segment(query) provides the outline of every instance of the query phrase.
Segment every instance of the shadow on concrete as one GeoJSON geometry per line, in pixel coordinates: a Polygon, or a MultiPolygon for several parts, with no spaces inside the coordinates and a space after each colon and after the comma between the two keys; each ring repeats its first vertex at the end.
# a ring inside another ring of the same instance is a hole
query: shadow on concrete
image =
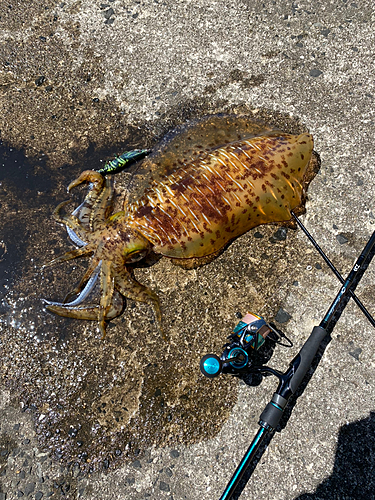
{"type": "Polygon", "coordinates": [[[324,481],[319,485],[314,493],[308,493],[300,495],[296,500],[350,500],[375,499],[375,412],[371,412],[369,416],[363,420],[357,421],[341,427],[337,445],[335,461],[332,474],[324,481]]]}
{"type": "MultiPolygon", "coordinates": [[[[318,486],[314,493],[305,493],[299,496],[294,500],[375,500],[375,412],[371,412],[367,418],[342,426],[339,433],[333,470],[331,475],[318,486]]],[[[255,460],[245,474],[235,492],[232,498],[238,500],[242,493],[255,468],[271,440],[271,435],[262,444],[255,460]]]]}

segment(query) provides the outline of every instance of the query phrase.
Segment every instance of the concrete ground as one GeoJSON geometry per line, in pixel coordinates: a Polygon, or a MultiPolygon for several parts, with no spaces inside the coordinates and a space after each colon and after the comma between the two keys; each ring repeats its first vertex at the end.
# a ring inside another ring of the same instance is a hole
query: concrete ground
{"type": "MultiPolygon", "coordinates": [[[[79,261],[41,270],[42,265],[69,248],[66,232],[51,217],[55,205],[67,198],[66,187],[83,169],[99,167],[100,162],[131,148],[153,147],[169,130],[190,120],[217,113],[243,113],[270,121],[289,130],[310,129],[322,162],[320,173],[311,184],[304,222],[344,276],[348,273],[375,227],[374,193],[374,9],[371,1],[352,2],[348,0],[284,2],[266,0],[221,2],[164,0],[35,2],[0,2],[0,111],[1,116],[0,211],[0,500],[22,498],[199,500],[218,499],[258,428],[258,417],[278,384],[269,376],[258,385],[223,377],[208,381],[199,372],[199,359],[207,352],[218,353],[239,317],[249,309],[275,321],[295,344],[291,349],[277,347],[269,365],[284,370],[315,325],[319,323],[339,289],[339,283],[300,231],[281,232],[274,226],[259,227],[236,240],[217,260],[197,270],[181,270],[165,259],[136,272],[140,280],[158,292],[161,299],[169,342],[161,341],[148,307],[129,301],[124,314],[110,323],[106,339],[101,341],[95,323],[55,317],[44,310],[41,298],[62,299],[88,266],[79,261]]],[[[243,485],[241,499],[375,499],[374,337],[372,328],[353,302],[349,304],[337,325],[320,364],[281,432],[277,432],[247,484],[243,485]]],[[[375,313],[373,285],[375,276],[373,263],[356,291],[369,310],[375,313]]],[[[120,174],[117,184],[128,183],[129,174],[120,174]]]]}

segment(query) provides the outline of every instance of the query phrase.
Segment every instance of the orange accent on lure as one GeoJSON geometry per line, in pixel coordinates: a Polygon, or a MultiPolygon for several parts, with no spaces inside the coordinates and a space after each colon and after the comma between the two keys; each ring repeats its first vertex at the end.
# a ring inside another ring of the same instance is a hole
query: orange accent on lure
{"type": "Polygon", "coordinates": [[[112,177],[102,178],[94,171],[85,171],[70,186],[75,186],[84,182],[92,182],[92,187],[82,205],[70,215],[60,215],[62,205],[55,210],[55,218],[68,227],[82,243],[82,247],[53,260],[51,264],[84,255],[92,255],[88,271],[73,293],[81,294],[94,271],[100,276],[101,299],[99,304],[85,307],[79,300],[69,304],[47,303],[47,309],[61,315],[83,319],[97,319],[104,338],[106,320],[119,312],[114,305],[116,290],[125,297],[152,305],[161,329],[161,311],[158,297],[155,293],[135,280],[128,265],[143,259],[150,253],[159,254],[182,262],[189,259],[203,259],[217,253],[232,240],[261,224],[291,221],[291,210],[303,210],[307,187],[313,175],[308,170],[313,157],[313,137],[307,133],[296,135],[267,130],[261,135],[253,136],[201,151],[188,161],[178,161],[182,166],[149,187],[138,200],[124,207],[123,211],[111,215],[114,190],[112,177]]]}

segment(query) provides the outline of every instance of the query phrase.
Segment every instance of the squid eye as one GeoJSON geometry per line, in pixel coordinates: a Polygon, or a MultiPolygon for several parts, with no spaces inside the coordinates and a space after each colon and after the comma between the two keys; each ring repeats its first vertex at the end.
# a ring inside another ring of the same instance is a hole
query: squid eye
{"type": "Polygon", "coordinates": [[[135,250],[127,255],[126,258],[126,263],[133,263],[138,261],[142,259],[146,256],[147,252],[147,250],[135,250]]]}

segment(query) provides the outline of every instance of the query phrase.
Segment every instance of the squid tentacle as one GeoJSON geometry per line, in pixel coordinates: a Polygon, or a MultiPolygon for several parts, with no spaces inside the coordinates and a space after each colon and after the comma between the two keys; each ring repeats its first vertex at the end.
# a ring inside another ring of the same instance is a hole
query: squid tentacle
{"type": "MultiPolygon", "coordinates": [[[[85,281],[85,279],[88,274],[86,271],[85,275],[76,289],[72,292],[79,293],[76,299],[69,303],[64,302],[64,304],[71,306],[79,305],[87,298],[94,288],[101,270],[102,260],[99,263],[91,274],[85,286],[82,288],[82,286],[85,281]],[[80,292],[80,287],[82,290],[80,292]]],[[[90,266],[88,271],[92,270],[90,266]]]]}
{"type": "MultiPolygon", "coordinates": [[[[81,247],[86,245],[87,243],[78,236],[75,231],[68,226],[66,225],[67,232],[69,237],[74,244],[78,247],[81,247]]],[[[71,215],[78,218],[81,222],[80,217],[80,212],[83,206],[84,206],[84,202],[74,210],[71,215]]]]}
{"type": "MultiPolygon", "coordinates": [[[[92,197],[93,183],[90,184],[91,188],[84,201],[72,212],[71,216],[74,220],[79,222],[79,224],[84,226],[85,230],[95,230],[93,222],[93,218],[96,221],[99,215],[100,222],[104,222],[107,214],[112,208],[112,204],[114,192],[113,185],[113,181],[106,179],[105,186],[99,194],[98,192],[92,197]],[[99,205],[98,209],[95,205],[99,205]]],[[[66,225],[68,235],[71,240],[76,246],[81,247],[87,244],[72,228],[66,225]]]]}
{"type": "Polygon", "coordinates": [[[78,247],[82,247],[87,245],[87,242],[83,241],[76,233],[75,231],[68,226],[66,224],[66,229],[69,237],[72,242],[78,247]]]}
{"type": "Polygon", "coordinates": [[[132,300],[146,303],[152,306],[158,326],[164,340],[167,340],[162,327],[162,316],[159,298],[156,293],[144,285],[140,284],[131,274],[126,268],[116,268],[115,283],[116,289],[124,296],[132,300]]]}
{"type": "MultiPolygon", "coordinates": [[[[91,320],[96,321],[98,318],[99,304],[90,304],[74,306],[70,306],[60,303],[51,303],[45,302],[46,309],[55,314],[62,316],[76,319],[91,320]]],[[[106,320],[112,319],[120,315],[123,309],[123,299],[119,292],[115,291],[111,303],[106,314],[106,320]]]]}
{"type": "Polygon", "coordinates": [[[101,269],[102,261],[94,257],[90,261],[89,266],[85,273],[80,282],[65,298],[63,302],[65,305],[69,299],[71,297],[81,293],[82,290],[86,287],[92,276],[96,274],[96,280],[99,275],[101,269]]]}
{"type": "Polygon", "coordinates": [[[90,244],[88,244],[83,247],[69,251],[62,255],[58,257],[57,257],[48,263],[43,266],[42,269],[53,265],[57,263],[59,263],[77,258],[83,256],[91,254],[94,252],[94,245],[90,244]]]}
{"type": "Polygon", "coordinates": [[[91,219],[94,207],[103,190],[103,186],[105,182],[105,179],[102,175],[94,171],[88,170],[81,173],[79,177],[70,183],[68,187],[68,193],[75,187],[86,182],[90,182],[89,190],[83,202],[73,213],[74,215],[78,215],[80,221],[86,230],[92,231],[91,223],[91,219]]]}
{"type": "Polygon", "coordinates": [[[86,229],[82,225],[80,220],[77,216],[80,207],[74,210],[71,215],[61,215],[60,213],[64,206],[70,203],[70,200],[66,200],[58,205],[58,207],[54,210],[53,215],[54,219],[58,222],[66,226],[67,231],[70,238],[75,245],[79,247],[86,245],[86,242],[82,238],[82,233],[87,233],[86,229]]]}
{"type": "Polygon", "coordinates": [[[79,294],[73,301],[60,303],[58,302],[50,301],[43,299],[44,303],[48,305],[67,307],[74,307],[79,305],[87,298],[94,288],[98,278],[100,272],[101,266],[101,260],[99,264],[91,275],[85,286],[79,294]]]}
{"type": "Polygon", "coordinates": [[[69,193],[74,187],[75,187],[85,182],[90,182],[93,186],[90,192],[93,197],[96,195],[100,194],[105,178],[99,173],[92,170],[86,170],[79,175],[79,177],[70,183],[67,189],[69,193]]]}
{"type": "Polygon", "coordinates": [[[109,215],[113,210],[114,184],[113,177],[107,177],[103,188],[101,192],[95,201],[93,205],[92,210],[90,216],[90,227],[92,231],[100,229],[104,224],[109,215]]]}
{"type": "Polygon", "coordinates": [[[107,261],[103,261],[100,274],[101,290],[101,295],[98,314],[99,329],[102,334],[102,339],[104,339],[106,335],[106,325],[105,321],[107,316],[108,311],[111,305],[114,292],[114,278],[111,271],[111,263],[107,261]]]}
{"type": "MultiPolygon", "coordinates": [[[[90,171],[85,171],[74,181],[68,186],[68,191],[84,182],[90,182],[90,188],[82,204],[73,211],[72,216],[76,216],[85,229],[90,231],[94,231],[104,223],[107,217],[112,210],[113,206],[114,188],[113,178],[109,177],[105,178],[96,172],[90,171]]],[[[80,243],[81,238],[76,238],[77,235],[68,233],[74,243],[80,243]]]]}
{"type": "Polygon", "coordinates": [[[70,200],[65,200],[57,206],[52,215],[54,219],[58,222],[62,224],[67,225],[73,229],[82,229],[81,224],[81,222],[78,217],[76,217],[75,211],[70,215],[61,215],[60,213],[64,206],[68,205],[72,201],[70,200]]]}

